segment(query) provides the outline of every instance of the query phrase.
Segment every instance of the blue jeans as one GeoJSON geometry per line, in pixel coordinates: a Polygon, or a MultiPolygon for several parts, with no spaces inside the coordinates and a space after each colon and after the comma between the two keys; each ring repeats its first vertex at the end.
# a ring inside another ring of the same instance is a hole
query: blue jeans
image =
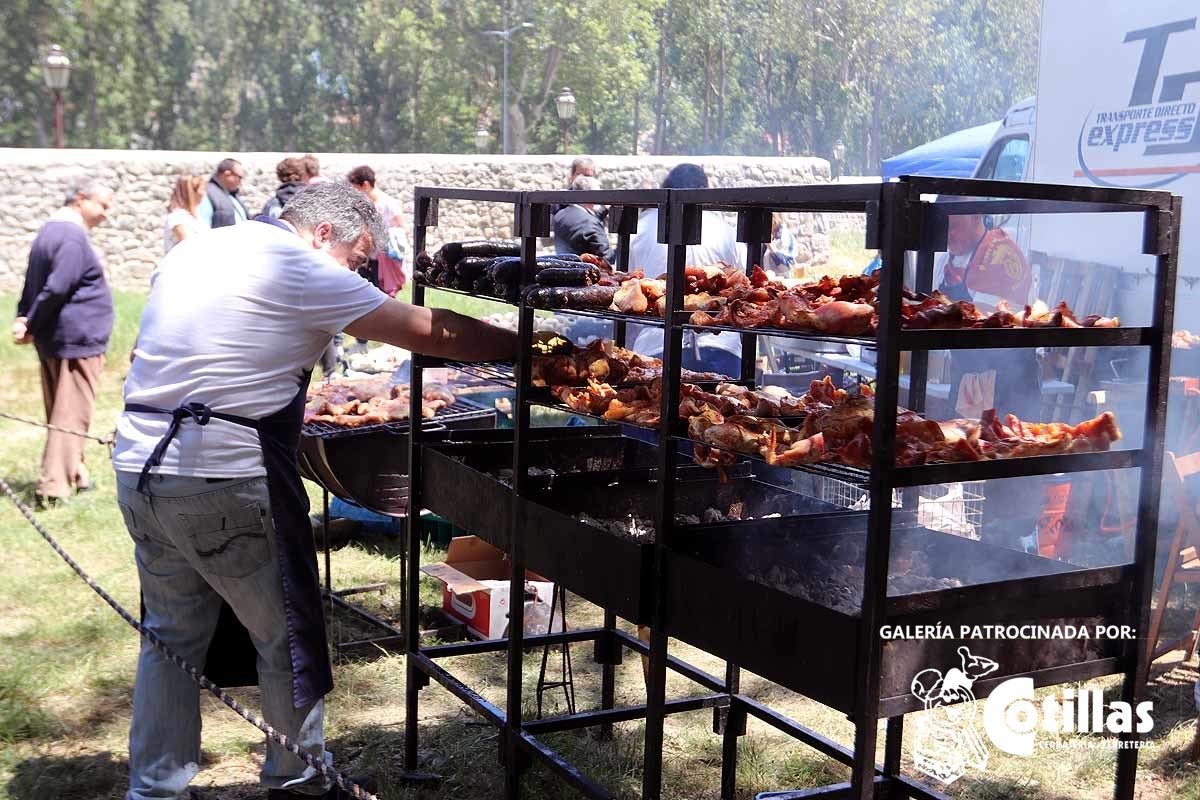
{"type": "MultiPolygon", "coordinates": [[[[275,538],[265,477],[210,482],[202,478],[153,475],[145,493],[137,491],[138,475],[118,471],[118,503],[134,544],[144,606],[144,625],[184,659],[203,671],[207,650],[217,624],[222,598],[229,604],[249,632],[256,648],[262,710],[265,721],[317,758],[324,758],[323,700],[303,708],[293,708],[291,661],[275,538]]],[[[125,800],[178,799],[199,769],[201,723],[198,687],[190,677],[143,640],[137,670],[130,735],[130,781],[125,800]]],[[[328,787],[318,772],[270,740],[260,778],[263,786],[322,794],[328,787]]]]}

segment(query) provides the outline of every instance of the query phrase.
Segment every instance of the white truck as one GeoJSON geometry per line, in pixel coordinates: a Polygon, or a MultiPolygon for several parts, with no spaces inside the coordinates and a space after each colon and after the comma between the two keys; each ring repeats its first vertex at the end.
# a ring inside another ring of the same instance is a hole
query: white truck
{"type": "MultiPolygon", "coordinates": [[[[1089,0],[1044,0],[1041,29],[1038,94],[1011,107],[976,169],[975,177],[1131,188],[1162,189],[1184,196],[1184,206],[1175,323],[1176,329],[1200,329],[1200,24],[1200,5],[1193,0],[1089,0]]],[[[1152,262],[1137,253],[1139,221],[1122,214],[1064,218],[1022,218],[1003,222],[1028,251],[1121,268],[1120,297],[1141,298],[1151,285],[1145,274],[1152,262]]],[[[1133,325],[1145,320],[1128,305],[1116,309],[1133,325]]]]}

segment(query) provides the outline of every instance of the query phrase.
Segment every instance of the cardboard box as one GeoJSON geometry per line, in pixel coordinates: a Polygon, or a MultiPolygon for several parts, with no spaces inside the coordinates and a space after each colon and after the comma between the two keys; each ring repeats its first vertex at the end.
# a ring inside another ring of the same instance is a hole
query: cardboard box
{"type": "MultiPolygon", "coordinates": [[[[445,561],[422,566],[421,571],[443,582],[443,609],[448,615],[465,623],[470,632],[483,638],[506,638],[510,606],[509,562],[504,553],[476,536],[452,538],[445,561]]],[[[554,584],[534,572],[526,570],[525,631],[527,635],[546,633],[554,584]]],[[[561,608],[556,608],[552,632],[562,631],[561,608]]]]}

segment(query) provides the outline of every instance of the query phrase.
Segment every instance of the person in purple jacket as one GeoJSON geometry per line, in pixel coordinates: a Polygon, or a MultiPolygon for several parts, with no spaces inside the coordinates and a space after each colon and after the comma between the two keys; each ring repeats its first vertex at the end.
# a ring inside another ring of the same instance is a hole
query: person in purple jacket
{"type": "MultiPolygon", "coordinates": [[[[106,219],[113,196],[112,190],[91,179],[77,179],[68,186],[63,204],[42,227],[31,245],[24,285],[11,331],[16,344],[34,344],[39,359],[45,411],[49,424],[87,432],[93,412],[97,388],[114,319],[113,301],[100,260],[88,239],[88,232],[106,219]]],[[[84,441],[81,437],[50,430],[35,491],[39,509],[92,487],[83,461],[84,441]]]]}

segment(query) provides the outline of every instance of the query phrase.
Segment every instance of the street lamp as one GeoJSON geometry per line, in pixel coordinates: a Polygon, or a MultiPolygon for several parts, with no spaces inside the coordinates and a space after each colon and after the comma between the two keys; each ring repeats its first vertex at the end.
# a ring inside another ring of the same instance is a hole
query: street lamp
{"type": "Polygon", "coordinates": [[[567,127],[570,120],[575,116],[577,104],[576,99],[569,88],[564,87],[555,100],[556,109],[560,122],[563,153],[566,154],[568,145],[568,136],[567,127]]]}
{"type": "Polygon", "coordinates": [[[482,153],[488,148],[490,141],[490,132],[484,125],[480,124],[477,129],[474,135],[474,143],[478,152],[482,153]]]}
{"type": "Polygon", "coordinates": [[[508,78],[509,52],[509,42],[512,35],[522,29],[534,27],[530,22],[523,22],[511,27],[507,27],[508,19],[508,12],[506,7],[504,15],[504,23],[506,27],[502,30],[493,30],[483,31],[484,35],[498,36],[503,42],[502,53],[502,81],[503,85],[502,98],[502,154],[509,154],[508,94],[509,83],[508,78]]]}
{"type": "Polygon", "coordinates": [[[55,44],[50,47],[41,64],[45,85],[53,92],[55,104],[55,114],[56,148],[63,148],[63,111],[62,92],[68,85],[71,67],[71,63],[61,46],[55,44]]]}
{"type": "Polygon", "coordinates": [[[846,151],[846,146],[842,139],[838,138],[832,148],[832,152],[834,163],[834,179],[841,179],[842,164],[846,151]]]}

